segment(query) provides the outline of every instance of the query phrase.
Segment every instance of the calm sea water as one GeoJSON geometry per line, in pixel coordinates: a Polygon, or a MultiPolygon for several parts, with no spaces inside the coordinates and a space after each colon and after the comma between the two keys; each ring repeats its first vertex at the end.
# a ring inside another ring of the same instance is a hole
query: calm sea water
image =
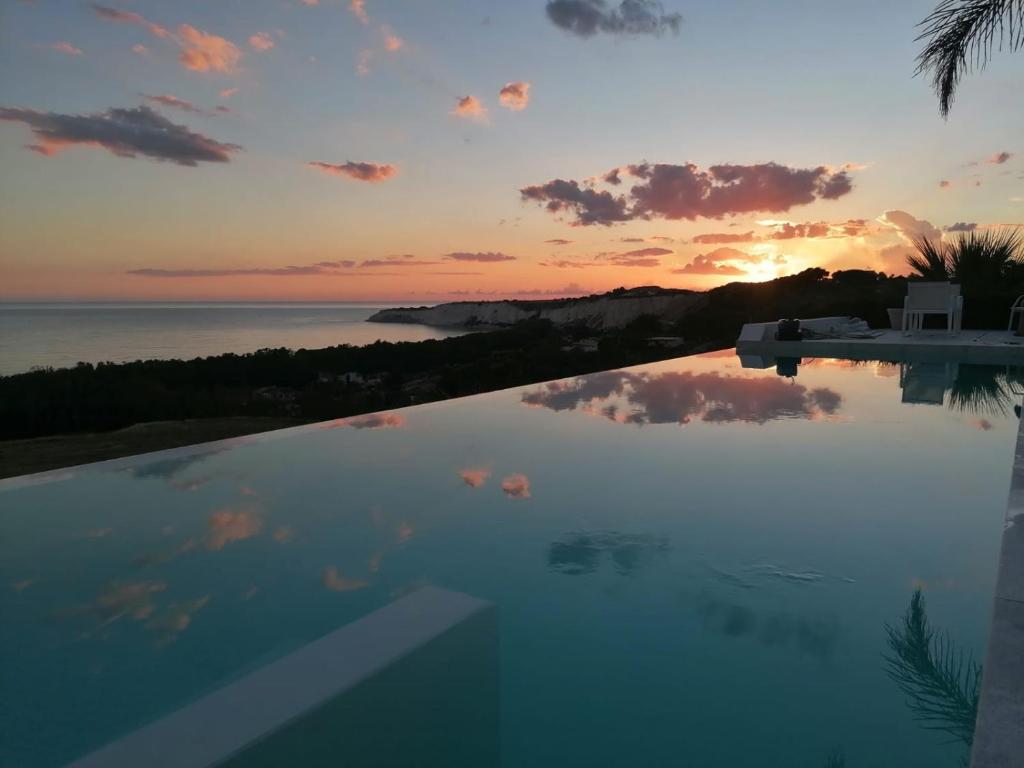
{"type": "MultiPolygon", "coordinates": [[[[59,767],[427,584],[466,593],[497,605],[500,688],[480,687],[480,706],[499,706],[502,768],[836,768],[958,768],[967,751],[945,721],[931,731],[915,720],[906,696],[886,674],[887,625],[898,625],[916,589],[924,590],[930,623],[957,648],[980,659],[987,639],[998,556],[1018,424],[1005,367],[805,361],[793,379],[747,368],[729,352],[668,361],[54,473],[45,479],[0,481],[0,765],[59,767]]],[[[385,719],[379,728],[399,745],[409,722],[385,719]]]]}
{"type": "Polygon", "coordinates": [[[242,353],[270,347],[319,348],[341,344],[365,345],[377,341],[417,341],[459,335],[458,331],[435,329],[422,326],[366,323],[366,319],[379,309],[395,305],[351,303],[303,303],[55,304],[0,304],[0,376],[27,371],[36,366],[65,367],[81,362],[122,362],[144,359],[190,358],[231,352],[242,353]]]}

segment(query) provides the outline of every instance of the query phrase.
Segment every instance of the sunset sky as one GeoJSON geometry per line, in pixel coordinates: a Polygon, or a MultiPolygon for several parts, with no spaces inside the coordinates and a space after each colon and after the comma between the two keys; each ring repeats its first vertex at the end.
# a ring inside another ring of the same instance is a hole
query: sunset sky
{"type": "Polygon", "coordinates": [[[1024,54],[997,53],[984,74],[965,77],[947,122],[924,78],[914,78],[915,29],[937,0],[878,1],[516,0],[126,0],[95,4],[73,0],[0,1],[0,300],[380,300],[433,302],[451,299],[583,294],[638,284],[702,289],[734,280],[762,280],[814,266],[902,271],[911,233],[950,237],[951,231],[1024,223],[1024,54]]]}

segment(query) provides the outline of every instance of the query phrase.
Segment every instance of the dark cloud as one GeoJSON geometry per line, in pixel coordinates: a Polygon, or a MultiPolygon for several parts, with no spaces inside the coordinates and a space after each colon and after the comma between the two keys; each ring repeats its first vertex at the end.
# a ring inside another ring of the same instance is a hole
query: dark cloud
{"type": "MultiPolygon", "coordinates": [[[[128,270],[127,274],[146,277],[169,278],[201,278],[262,275],[267,276],[299,276],[337,273],[335,267],[325,266],[331,262],[325,262],[320,264],[301,266],[292,266],[265,268],[207,269],[184,269],[144,268],[128,270]]],[[[352,262],[344,262],[351,266],[352,262]]]]}
{"type": "Polygon", "coordinates": [[[720,247],[706,254],[701,254],[697,256],[688,264],[671,272],[675,274],[687,274],[737,276],[746,274],[745,270],[735,264],[736,262],[755,264],[763,261],[764,257],[748,253],[741,250],[729,247],[720,247]]]}
{"type": "Polygon", "coordinates": [[[384,164],[372,162],[356,162],[350,161],[340,164],[335,164],[318,161],[311,161],[306,165],[331,175],[342,175],[356,180],[374,183],[384,181],[395,177],[398,172],[397,167],[391,164],[384,164]]]}
{"type": "Polygon", "coordinates": [[[692,242],[699,244],[718,244],[748,242],[752,242],[758,239],[752,230],[747,232],[734,234],[730,233],[707,233],[698,235],[693,238],[692,242]]]}
{"type": "Polygon", "coordinates": [[[719,264],[709,260],[706,256],[698,255],[688,264],[676,269],[670,270],[674,274],[717,275],[730,276],[740,276],[746,274],[744,270],[733,265],[719,264]]]}
{"type": "Polygon", "coordinates": [[[455,252],[446,254],[444,258],[457,261],[487,263],[502,262],[516,260],[516,257],[499,252],[455,252]]]}
{"type": "Polygon", "coordinates": [[[647,257],[669,255],[675,252],[673,250],[660,247],[649,247],[645,248],[639,249],[629,251],[621,255],[625,257],[647,257]]]}
{"type": "MultiPolygon", "coordinates": [[[[198,115],[205,116],[209,116],[211,113],[204,109],[200,108],[188,101],[169,94],[161,95],[152,95],[141,93],[140,96],[153,103],[163,106],[176,109],[198,115]]],[[[216,111],[230,111],[225,107],[218,107],[216,111]]]]}
{"type": "Polygon", "coordinates": [[[995,164],[999,165],[1004,164],[1014,156],[1013,153],[1005,151],[1001,151],[986,159],[986,162],[990,164],[995,164]]]}
{"type": "Polygon", "coordinates": [[[571,244],[575,241],[559,238],[556,238],[543,241],[548,244],[559,245],[563,246],[571,244]]]}
{"type": "Polygon", "coordinates": [[[598,413],[613,421],[626,424],[689,424],[695,419],[710,423],[739,422],[763,424],[771,420],[790,418],[814,419],[837,413],[842,403],[841,394],[826,388],[810,390],[801,385],[785,381],[775,376],[734,376],[715,373],[669,372],[661,374],[639,374],[617,371],[580,377],[574,380],[553,382],[523,394],[522,401],[528,405],[541,406],[558,411],[579,409],[598,413]]]}
{"type": "Polygon", "coordinates": [[[978,224],[974,222],[957,222],[952,225],[945,228],[945,231],[950,232],[971,232],[977,230],[978,224]]]}
{"type": "Polygon", "coordinates": [[[619,239],[620,242],[627,243],[640,243],[645,242],[644,238],[632,237],[625,237],[619,239]]]}
{"type": "Polygon", "coordinates": [[[242,149],[239,145],[219,142],[173,122],[146,106],[128,109],[112,108],[100,113],[85,115],[70,115],[17,108],[0,108],[0,121],[22,122],[30,128],[37,142],[29,148],[48,157],[70,145],[101,146],[118,157],[134,158],[140,155],[185,166],[195,166],[201,162],[230,162],[232,152],[242,149]]]}
{"type": "MultiPolygon", "coordinates": [[[[396,269],[442,265],[443,261],[416,259],[410,255],[389,257],[382,259],[370,259],[361,261],[347,260],[323,261],[308,265],[293,265],[277,267],[228,268],[218,269],[144,268],[129,270],[127,274],[146,277],[165,278],[210,278],[244,276],[272,276],[283,277],[317,275],[332,276],[365,276],[369,275],[384,276],[395,276],[402,273],[393,271],[378,272],[380,267],[396,269]]],[[[431,271],[426,274],[439,275],[476,275],[480,272],[453,272],[431,271]]]]}
{"type": "Polygon", "coordinates": [[[582,188],[578,182],[555,179],[545,184],[526,187],[520,190],[523,199],[543,203],[548,211],[554,213],[568,212],[575,216],[574,225],[586,226],[593,224],[609,225],[615,222],[631,220],[632,216],[627,210],[627,201],[625,197],[615,197],[607,191],[599,191],[589,188],[582,188]]]}
{"type": "Polygon", "coordinates": [[[769,239],[775,239],[816,238],[827,237],[830,232],[830,227],[828,223],[824,222],[797,224],[785,222],[777,226],[777,229],[768,235],[769,239]]]}
{"type": "Polygon", "coordinates": [[[692,164],[677,165],[644,163],[616,169],[613,177],[620,181],[620,174],[627,174],[639,180],[626,195],[614,196],[609,191],[596,189],[591,185],[581,186],[577,181],[556,179],[545,184],[526,187],[520,190],[523,199],[543,204],[550,213],[571,213],[574,225],[611,224],[622,221],[660,218],[673,220],[705,218],[720,219],[724,217],[759,212],[785,212],[796,206],[809,204],[818,199],[835,199],[852,191],[852,183],[847,171],[833,171],[824,166],[806,169],[792,168],[775,163],[751,165],[720,164],[702,170],[692,164]]]}
{"type": "Polygon", "coordinates": [[[434,266],[444,264],[441,261],[417,259],[410,254],[406,254],[398,256],[390,256],[384,259],[370,259],[360,262],[358,266],[362,268],[393,267],[403,267],[434,266]]]}
{"type": "Polygon", "coordinates": [[[557,26],[575,35],[586,38],[601,33],[620,35],[649,35],[660,36],[667,32],[677,34],[683,20],[679,13],[666,13],[662,4],[656,0],[623,0],[616,6],[609,7],[605,0],[549,0],[546,6],[547,17],[557,26]]]}

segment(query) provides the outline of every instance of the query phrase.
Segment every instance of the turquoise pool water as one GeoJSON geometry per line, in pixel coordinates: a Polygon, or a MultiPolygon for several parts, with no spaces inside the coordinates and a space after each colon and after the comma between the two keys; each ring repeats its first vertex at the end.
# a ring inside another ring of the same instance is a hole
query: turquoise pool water
{"type": "Polygon", "coordinates": [[[111,463],[0,484],[0,766],[60,766],[427,583],[495,601],[500,613],[501,755],[505,766],[956,767],[967,749],[948,732],[923,729],[885,669],[886,624],[898,624],[916,589],[924,590],[930,622],[979,659],[983,654],[1017,425],[1012,388],[1001,368],[806,361],[791,379],[770,370],[744,370],[731,352],[694,357],[111,463]]]}

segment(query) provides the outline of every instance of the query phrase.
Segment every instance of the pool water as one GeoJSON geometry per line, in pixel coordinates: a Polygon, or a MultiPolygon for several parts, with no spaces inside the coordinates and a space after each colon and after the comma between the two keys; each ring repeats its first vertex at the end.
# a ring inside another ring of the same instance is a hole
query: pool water
{"type": "Polygon", "coordinates": [[[917,589],[923,590],[930,623],[979,661],[984,651],[1018,420],[1014,386],[1003,368],[808,360],[786,378],[771,370],[748,370],[731,351],[686,358],[0,483],[0,766],[60,766],[424,585],[435,585],[493,601],[500,611],[501,761],[504,766],[958,767],[968,747],[948,730],[926,730],[886,671],[887,625],[898,625],[917,589]]]}

